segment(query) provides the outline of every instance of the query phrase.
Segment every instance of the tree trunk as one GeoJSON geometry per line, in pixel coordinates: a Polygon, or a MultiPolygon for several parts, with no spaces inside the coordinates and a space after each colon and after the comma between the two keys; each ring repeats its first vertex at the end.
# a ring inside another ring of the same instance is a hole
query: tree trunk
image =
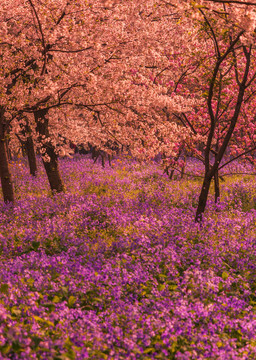
{"type": "MultiPolygon", "coordinates": [[[[172,169],[170,175],[169,174],[169,179],[172,180],[173,178],[174,173],[174,169],[172,169]]],[[[167,168],[167,172],[166,170],[167,176],[168,174],[169,168],[167,168]]]]}
{"type": "Polygon", "coordinates": [[[12,160],[12,156],[9,145],[10,139],[6,137],[6,133],[5,136],[5,145],[7,157],[8,161],[11,161],[12,160]]]}
{"type": "Polygon", "coordinates": [[[55,158],[54,154],[56,153],[52,154],[49,162],[43,159],[43,162],[47,176],[49,181],[50,187],[53,193],[56,192],[58,193],[66,191],[65,190],[64,185],[61,178],[59,171],[58,165],[58,161],[57,156],[55,158]]]}
{"type": "Polygon", "coordinates": [[[32,136],[29,136],[26,140],[25,144],[26,154],[27,154],[30,171],[30,173],[32,176],[36,176],[37,168],[36,158],[35,154],[34,145],[33,141],[32,136]]]}
{"type": "Polygon", "coordinates": [[[6,203],[13,203],[14,201],[14,197],[13,186],[11,176],[9,169],[9,165],[8,160],[6,148],[5,130],[6,126],[4,116],[4,111],[3,107],[0,107],[0,173],[2,189],[4,201],[6,203]]]}
{"type": "Polygon", "coordinates": [[[64,185],[61,178],[58,165],[58,158],[53,145],[49,138],[50,137],[48,125],[48,120],[47,115],[48,109],[41,109],[43,110],[38,110],[34,112],[35,122],[36,120],[36,130],[38,134],[38,138],[44,152],[45,156],[43,154],[42,158],[44,167],[49,181],[50,187],[53,193],[55,192],[59,193],[64,191],[64,185]],[[49,139],[44,141],[42,139],[49,139]]]}
{"type": "Polygon", "coordinates": [[[195,222],[201,222],[202,220],[202,216],[205,210],[206,205],[210,187],[212,176],[208,174],[205,174],[205,175],[199,198],[198,206],[197,209],[196,213],[195,222]]]}
{"type": "Polygon", "coordinates": [[[23,156],[27,155],[30,171],[31,176],[36,176],[37,168],[36,157],[35,152],[33,139],[31,133],[32,133],[31,128],[29,124],[28,119],[26,119],[26,124],[21,125],[22,129],[20,133],[21,134],[16,134],[17,137],[20,142],[22,148],[22,152],[23,156]],[[22,139],[22,137],[25,138],[25,140],[22,139]]]}
{"type": "Polygon", "coordinates": [[[215,203],[218,203],[220,197],[220,193],[219,178],[218,170],[217,170],[214,175],[214,180],[215,196],[215,203]]]}
{"type": "Polygon", "coordinates": [[[24,143],[21,143],[21,149],[22,157],[26,157],[27,155],[25,145],[24,143]]]}
{"type": "Polygon", "coordinates": [[[32,176],[36,176],[37,168],[36,157],[35,152],[33,139],[32,134],[32,130],[29,124],[29,122],[27,118],[26,119],[26,123],[23,130],[23,134],[26,138],[25,145],[26,154],[27,154],[30,171],[30,173],[32,176]]]}

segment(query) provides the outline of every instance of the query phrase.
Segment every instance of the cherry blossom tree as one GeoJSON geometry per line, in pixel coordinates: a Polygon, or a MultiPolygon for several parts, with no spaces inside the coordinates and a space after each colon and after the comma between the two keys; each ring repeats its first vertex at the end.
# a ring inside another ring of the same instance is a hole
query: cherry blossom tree
{"type": "MultiPolygon", "coordinates": [[[[36,100],[31,99],[32,93],[35,89],[37,84],[46,71],[46,66],[48,59],[45,46],[45,39],[43,29],[38,14],[32,1],[24,1],[15,2],[13,1],[1,3],[0,14],[2,27],[1,28],[1,48],[1,79],[1,105],[4,114],[1,118],[1,123],[3,124],[2,139],[5,139],[6,128],[10,125],[11,121],[20,115],[21,111],[27,104],[36,100]],[[26,96],[29,93],[30,97],[26,96]]],[[[8,189],[2,185],[5,201],[13,202],[14,201],[11,179],[8,173],[8,163],[5,155],[6,149],[2,146],[1,159],[1,178],[9,178],[8,189]]]]}
{"type": "MultiPolygon", "coordinates": [[[[184,10],[187,15],[194,19],[194,23],[198,30],[198,36],[207,44],[208,54],[195,75],[195,82],[204,99],[204,103],[199,107],[195,107],[194,112],[189,114],[188,118],[196,131],[205,135],[205,147],[199,156],[203,159],[205,170],[204,178],[196,214],[196,221],[201,221],[205,208],[212,178],[215,182],[216,201],[219,195],[218,180],[218,171],[231,161],[248,154],[255,149],[255,126],[254,117],[249,110],[248,103],[255,104],[254,96],[255,90],[255,51],[254,40],[255,18],[255,9],[243,4],[232,2],[219,2],[200,1],[191,3],[187,2],[185,7],[180,4],[180,10],[184,10]],[[234,157],[226,163],[220,164],[229,145],[234,157]],[[245,122],[251,133],[250,137],[244,129],[245,122]],[[245,140],[241,142],[241,134],[243,134],[245,140]]],[[[204,49],[201,48],[200,58],[204,49]]]]}
{"type": "MultiPolygon", "coordinates": [[[[1,120],[4,124],[5,131],[15,117],[26,116],[26,126],[21,129],[19,122],[13,123],[18,127],[11,130],[18,135],[20,131],[29,139],[29,134],[24,134],[24,130],[32,128],[27,120],[34,122],[28,114],[34,114],[34,119],[36,123],[37,141],[40,145],[44,164],[52,190],[60,191],[64,189],[58,170],[57,155],[49,134],[47,114],[50,108],[61,105],[62,98],[76,83],[76,79],[79,71],[86,72],[85,69],[80,68],[72,61],[77,53],[85,51],[92,46],[96,46],[95,36],[97,36],[95,29],[95,21],[91,21],[93,16],[88,3],[73,1],[47,1],[43,3],[33,0],[15,2],[11,1],[1,4],[0,13],[2,26],[1,37],[1,60],[3,64],[1,76],[2,80],[1,86],[1,104],[9,118],[1,116],[1,120]],[[86,13],[88,22],[85,32],[83,23],[86,13]],[[88,38],[92,44],[88,47],[88,38]]],[[[7,157],[3,157],[1,169],[6,169],[9,165],[3,160],[7,157]]],[[[7,196],[7,201],[13,201],[13,196],[7,196]]],[[[3,178],[7,178],[9,174],[3,174],[3,178]]],[[[11,179],[8,184],[11,186],[11,179]]]]}

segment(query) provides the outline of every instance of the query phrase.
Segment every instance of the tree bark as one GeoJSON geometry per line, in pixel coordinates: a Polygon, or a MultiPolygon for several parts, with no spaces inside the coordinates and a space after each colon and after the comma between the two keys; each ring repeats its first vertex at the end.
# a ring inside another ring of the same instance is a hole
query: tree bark
{"type": "Polygon", "coordinates": [[[25,146],[26,152],[28,159],[29,166],[30,170],[30,174],[33,176],[36,176],[37,168],[36,157],[35,153],[34,144],[32,136],[32,131],[28,121],[28,119],[26,119],[26,123],[24,129],[24,134],[26,137],[25,146]]]}
{"type": "Polygon", "coordinates": [[[219,175],[218,170],[217,170],[214,175],[214,180],[215,196],[215,203],[219,203],[218,202],[220,198],[220,190],[219,179],[219,175]]]}
{"type": "Polygon", "coordinates": [[[205,174],[205,175],[199,198],[198,205],[196,213],[195,222],[202,222],[202,217],[205,210],[208,196],[210,188],[211,181],[212,179],[212,175],[208,174],[205,174]]]}
{"type": "Polygon", "coordinates": [[[49,181],[50,187],[53,193],[57,192],[58,193],[65,191],[64,185],[61,178],[58,165],[58,158],[54,147],[52,143],[49,139],[50,137],[48,125],[48,121],[47,114],[49,110],[45,109],[34,111],[34,115],[36,124],[36,130],[38,134],[38,138],[44,152],[46,156],[43,155],[42,158],[43,164],[49,181]]]}
{"type": "Polygon", "coordinates": [[[3,107],[0,107],[0,173],[2,189],[4,201],[6,203],[13,203],[14,201],[14,194],[12,181],[11,176],[9,169],[8,157],[7,157],[5,132],[6,130],[6,125],[4,115],[4,111],[3,107]]]}
{"type": "Polygon", "coordinates": [[[7,138],[6,134],[7,135],[6,131],[5,133],[5,145],[7,157],[8,161],[11,161],[12,160],[12,156],[9,145],[10,140],[9,137],[9,133],[7,138]]]}
{"type": "MultiPolygon", "coordinates": [[[[173,178],[174,173],[174,169],[172,169],[170,175],[169,174],[169,179],[172,180],[173,178]]],[[[169,168],[168,167],[166,172],[168,176],[168,172],[169,168]]]]}
{"type": "Polygon", "coordinates": [[[27,154],[30,171],[30,173],[32,176],[36,176],[37,168],[36,158],[32,136],[29,136],[26,140],[25,144],[26,154],[27,154]]]}
{"type": "Polygon", "coordinates": [[[27,155],[25,145],[24,143],[21,143],[21,149],[22,157],[26,157],[27,155]]]}
{"type": "Polygon", "coordinates": [[[26,138],[25,139],[24,141],[17,133],[16,135],[20,142],[21,143],[23,156],[27,155],[29,167],[30,169],[30,173],[32,176],[36,176],[37,169],[37,165],[35,152],[33,139],[31,133],[32,133],[31,128],[29,124],[27,118],[26,120],[26,124],[22,126],[22,128],[21,135],[26,138]]]}

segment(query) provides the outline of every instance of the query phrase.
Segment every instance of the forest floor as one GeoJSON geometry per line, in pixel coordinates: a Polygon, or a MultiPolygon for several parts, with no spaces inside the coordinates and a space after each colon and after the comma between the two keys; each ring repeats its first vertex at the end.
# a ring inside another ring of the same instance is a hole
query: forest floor
{"type": "MultiPolygon", "coordinates": [[[[256,188],[255,177],[241,174],[250,170],[240,163],[232,164],[226,172],[240,174],[227,176],[221,184],[221,202],[215,206],[213,192],[210,196],[202,226],[195,224],[194,218],[201,182],[200,178],[189,178],[169,180],[158,164],[140,164],[133,161],[116,159],[111,167],[103,168],[86,157],[78,156],[73,159],[60,160],[60,168],[66,187],[65,194],[50,195],[47,180],[40,164],[38,178],[31,178],[23,160],[13,163],[11,169],[15,186],[16,202],[13,208],[0,202],[0,359],[42,359],[46,360],[87,359],[93,360],[174,359],[256,359],[256,188]]],[[[190,161],[185,171],[200,175],[201,169],[196,162],[190,161]]]]}

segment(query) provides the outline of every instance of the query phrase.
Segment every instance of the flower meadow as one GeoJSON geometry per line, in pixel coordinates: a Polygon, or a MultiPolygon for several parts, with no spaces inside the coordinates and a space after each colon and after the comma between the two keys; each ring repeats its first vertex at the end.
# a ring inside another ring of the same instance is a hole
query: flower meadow
{"type": "MultiPolygon", "coordinates": [[[[215,206],[213,193],[208,202],[203,224],[195,224],[194,218],[201,182],[201,178],[189,178],[169,180],[157,163],[145,164],[126,159],[116,159],[111,166],[105,168],[84,156],[76,156],[72,159],[61,159],[60,168],[67,190],[64,194],[51,195],[45,175],[41,166],[37,178],[31,177],[24,161],[20,160],[11,165],[17,199],[13,208],[0,202],[0,359],[52,359],[56,360],[77,359],[105,360],[166,359],[256,359],[256,189],[254,176],[240,175],[250,169],[238,163],[228,166],[227,173],[237,172],[241,174],[227,176],[221,184],[221,201],[215,206]]],[[[190,161],[187,166],[187,172],[201,174],[197,162],[190,161]]]]}

